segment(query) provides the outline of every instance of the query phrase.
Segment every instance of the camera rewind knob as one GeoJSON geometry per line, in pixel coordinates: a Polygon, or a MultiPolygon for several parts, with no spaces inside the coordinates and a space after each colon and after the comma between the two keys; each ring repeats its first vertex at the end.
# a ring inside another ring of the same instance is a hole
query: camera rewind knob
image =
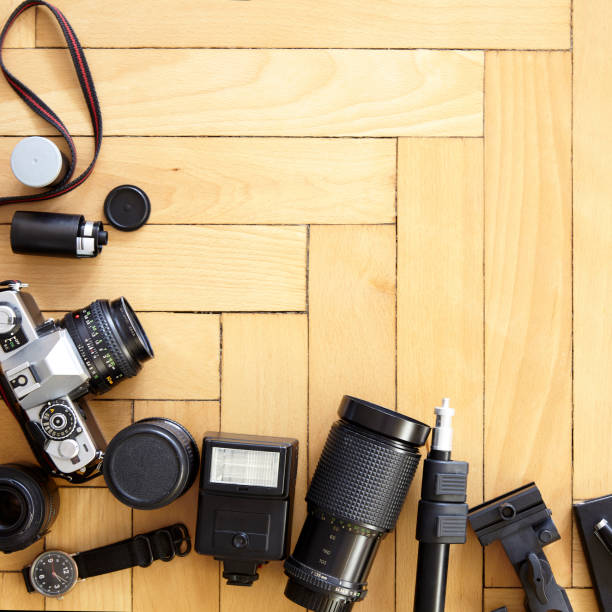
{"type": "Polygon", "coordinates": [[[79,446],[77,442],[71,439],[67,439],[62,441],[59,446],[59,454],[63,457],[67,459],[71,459],[78,455],[79,450],[79,446]]]}

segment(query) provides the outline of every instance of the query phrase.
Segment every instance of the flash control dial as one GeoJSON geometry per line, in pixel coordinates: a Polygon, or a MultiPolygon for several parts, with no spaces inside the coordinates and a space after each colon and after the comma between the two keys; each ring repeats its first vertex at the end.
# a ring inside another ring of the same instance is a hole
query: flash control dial
{"type": "Polygon", "coordinates": [[[40,418],[43,429],[48,436],[55,440],[62,440],[69,437],[74,431],[76,424],[76,419],[73,410],[67,405],[61,402],[52,402],[45,407],[41,413],[40,418]]]}
{"type": "Polygon", "coordinates": [[[9,334],[17,327],[18,320],[16,314],[13,309],[6,305],[0,305],[0,335],[4,335],[9,334]]]}

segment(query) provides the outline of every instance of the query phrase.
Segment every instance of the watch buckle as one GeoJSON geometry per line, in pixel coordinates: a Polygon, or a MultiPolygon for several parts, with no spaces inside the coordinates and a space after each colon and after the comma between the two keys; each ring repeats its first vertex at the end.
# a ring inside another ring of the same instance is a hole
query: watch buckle
{"type": "Polygon", "coordinates": [[[168,542],[169,554],[167,555],[163,555],[160,547],[158,547],[159,551],[158,559],[164,562],[169,562],[175,557],[176,553],[175,544],[172,535],[168,529],[160,529],[155,532],[155,536],[161,535],[166,536],[168,542]]]}
{"type": "Polygon", "coordinates": [[[141,534],[134,537],[134,543],[141,540],[145,542],[146,548],[149,558],[147,562],[143,563],[137,563],[141,567],[149,567],[153,563],[154,559],[153,551],[151,544],[149,540],[146,536],[141,534]]]}
{"type": "Polygon", "coordinates": [[[172,542],[177,556],[182,557],[186,556],[191,550],[191,539],[187,528],[184,524],[180,523],[174,525],[169,528],[172,536],[172,542]],[[187,545],[183,548],[183,544],[187,545]]]}

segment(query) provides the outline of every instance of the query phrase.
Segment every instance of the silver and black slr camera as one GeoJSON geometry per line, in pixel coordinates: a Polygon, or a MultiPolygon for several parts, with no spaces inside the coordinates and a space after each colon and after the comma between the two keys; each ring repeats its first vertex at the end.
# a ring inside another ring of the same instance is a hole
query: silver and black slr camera
{"type": "Polygon", "coordinates": [[[32,296],[20,290],[28,285],[16,281],[0,282],[0,388],[3,398],[19,422],[41,466],[54,475],[76,483],[83,482],[99,475],[106,443],[84,397],[87,393],[104,394],[124,379],[136,376],[143,362],[153,357],[153,351],[145,332],[128,302],[122,297],[113,301],[99,300],[82,309],[69,313],[60,320],[45,319],[32,296]]]}

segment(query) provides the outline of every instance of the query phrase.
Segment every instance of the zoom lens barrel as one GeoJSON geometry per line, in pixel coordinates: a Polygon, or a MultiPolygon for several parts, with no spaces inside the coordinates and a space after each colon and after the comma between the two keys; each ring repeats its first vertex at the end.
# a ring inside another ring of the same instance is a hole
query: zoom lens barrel
{"type": "Polygon", "coordinates": [[[285,573],[290,577],[284,594],[292,601],[315,612],[342,612],[350,610],[355,602],[364,598],[367,591],[367,577],[381,541],[394,528],[420,459],[419,447],[425,443],[430,430],[427,425],[363,400],[345,395],[339,409],[340,420],[333,424],[307,494],[308,514],[294,551],[285,563],[285,573]]]}
{"type": "Polygon", "coordinates": [[[140,371],[143,362],[153,357],[153,349],[135,313],[125,298],[121,297],[111,302],[107,300],[98,300],[86,307],[68,314],[62,320],[60,325],[68,331],[78,351],[90,374],[90,391],[95,394],[101,394],[107,392],[123,379],[133,377],[140,371]]]}
{"type": "Polygon", "coordinates": [[[26,548],[39,539],[46,533],[55,520],[59,506],[59,496],[55,483],[36,467],[13,464],[0,465],[0,552],[9,553],[26,548]]]}

